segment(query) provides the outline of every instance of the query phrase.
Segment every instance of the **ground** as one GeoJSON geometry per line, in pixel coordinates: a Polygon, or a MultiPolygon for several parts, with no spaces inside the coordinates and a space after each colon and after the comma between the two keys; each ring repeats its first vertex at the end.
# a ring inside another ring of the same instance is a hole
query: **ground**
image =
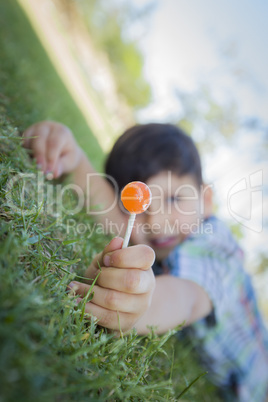
{"type": "MultiPolygon", "coordinates": [[[[96,400],[100,401],[177,400],[184,391],[183,400],[215,402],[217,398],[205,374],[188,390],[189,384],[205,372],[197,363],[190,344],[185,341],[179,341],[172,332],[160,337],[154,334],[141,338],[134,331],[128,336],[117,338],[84,316],[83,303],[79,308],[66,291],[67,284],[73,279],[82,280],[83,272],[97,251],[101,250],[108,239],[96,233],[88,240],[86,235],[66,234],[66,222],[70,218],[93,225],[93,221],[82,211],[74,217],[61,210],[49,210],[47,191],[49,183],[44,184],[44,203],[38,202],[37,173],[35,164],[21,144],[21,133],[30,123],[47,118],[61,121],[71,127],[80,143],[98,168],[104,156],[90,129],[53,68],[24,15],[15,2],[1,2],[0,7],[1,66],[0,79],[0,135],[1,139],[0,158],[0,360],[0,401],[75,401],[96,400]],[[23,188],[21,180],[13,181],[23,173],[32,175],[23,188]]],[[[70,193],[64,202],[66,209],[74,200],[70,193]]]]}

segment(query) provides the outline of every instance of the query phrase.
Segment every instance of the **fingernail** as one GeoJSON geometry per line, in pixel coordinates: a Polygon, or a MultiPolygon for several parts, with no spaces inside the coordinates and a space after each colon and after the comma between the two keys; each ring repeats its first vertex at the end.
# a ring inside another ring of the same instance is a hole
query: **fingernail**
{"type": "Polygon", "coordinates": [[[75,291],[77,290],[79,286],[77,282],[74,281],[70,283],[67,285],[67,290],[71,291],[71,290],[75,291]]]}
{"type": "Polygon", "coordinates": [[[81,298],[77,298],[76,300],[75,298],[75,303],[78,304],[84,299],[81,298]]]}
{"type": "Polygon", "coordinates": [[[46,173],[46,179],[48,180],[52,180],[54,176],[52,172],[48,171],[46,173]]]}
{"type": "Polygon", "coordinates": [[[37,169],[40,170],[42,170],[42,164],[40,163],[37,164],[37,169]]]}
{"type": "Polygon", "coordinates": [[[105,266],[110,266],[111,262],[111,257],[107,254],[106,254],[103,259],[103,262],[105,266]]]}

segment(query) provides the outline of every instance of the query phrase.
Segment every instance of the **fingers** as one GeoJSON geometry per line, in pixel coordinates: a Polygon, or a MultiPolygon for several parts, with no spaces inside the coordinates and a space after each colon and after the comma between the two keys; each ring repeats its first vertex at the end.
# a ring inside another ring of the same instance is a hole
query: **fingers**
{"type": "Polygon", "coordinates": [[[140,294],[145,293],[151,290],[154,284],[154,280],[152,271],[150,270],[145,271],[137,269],[126,269],[108,268],[104,268],[101,273],[98,279],[98,285],[102,287],[111,289],[126,293],[133,294],[140,294]]]}
{"type": "MultiPolygon", "coordinates": [[[[117,330],[123,329],[123,331],[131,329],[135,323],[144,313],[150,305],[155,284],[155,279],[151,267],[154,261],[155,256],[153,251],[149,246],[141,245],[121,249],[123,242],[123,238],[114,238],[105,248],[101,254],[97,255],[87,271],[86,276],[94,279],[98,273],[99,275],[96,282],[92,289],[93,298],[85,304],[85,310],[87,314],[95,316],[98,320],[98,324],[107,328],[117,330]],[[118,313],[120,320],[120,327],[118,321],[118,313]]],[[[88,284],[77,282],[73,282],[68,286],[73,289],[73,293],[79,295],[78,301],[82,301],[91,288],[88,284]]]]}
{"type": "Polygon", "coordinates": [[[95,257],[90,265],[87,269],[84,275],[88,278],[91,279],[95,279],[96,276],[99,272],[102,265],[103,267],[103,257],[105,253],[111,252],[118,249],[121,249],[123,243],[123,239],[119,237],[117,237],[112,239],[106,247],[105,247],[103,252],[95,256],[95,257]]]}
{"type": "Polygon", "coordinates": [[[33,155],[35,158],[37,163],[42,170],[46,171],[46,142],[50,129],[48,125],[42,124],[36,124],[27,129],[23,135],[24,139],[24,146],[32,149],[33,155]]]}
{"type": "Polygon", "coordinates": [[[91,316],[96,317],[98,321],[98,325],[102,326],[109,329],[118,331],[119,330],[126,332],[130,330],[135,324],[139,320],[139,315],[137,314],[126,313],[117,311],[109,310],[90,302],[91,303],[86,303],[85,308],[85,313],[91,316]]]}
{"type": "MultiPolygon", "coordinates": [[[[93,294],[93,297],[91,301],[85,303],[85,313],[98,319],[98,325],[105,327],[109,329],[127,331],[131,329],[148,308],[151,302],[151,293],[146,293],[138,295],[127,295],[122,292],[119,292],[109,289],[102,288],[98,286],[94,286],[92,290],[93,294]]],[[[77,298],[77,302],[82,302],[84,297],[90,289],[90,286],[76,282],[69,285],[81,298],[77,298]]]]}
{"type": "MultiPolygon", "coordinates": [[[[98,280],[104,281],[107,275],[112,282],[121,280],[122,287],[125,282],[131,290],[131,284],[137,283],[137,281],[141,282],[142,280],[137,278],[137,276],[142,274],[138,272],[136,274],[132,268],[145,271],[151,268],[154,262],[155,256],[153,249],[145,245],[137,245],[122,249],[123,239],[119,237],[116,237],[105,247],[103,252],[95,257],[93,261],[84,274],[88,279],[95,279],[101,268],[102,272],[98,280]],[[129,271],[126,275],[126,279],[122,279],[124,274],[119,273],[120,269],[126,269],[129,271]],[[115,269],[114,271],[108,270],[109,267],[115,269]]],[[[101,286],[108,286],[108,281],[101,286]]],[[[117,289],[123,291],[123,289],[117,289]]]]}
{"type": "Polygon", "coordinates": [[[37,139],[40,135],[47,135],[49,129],[48,124],[44,124],[44,122],[42,123],[38,123],[34,124],[27,128],[23,134],[23,146],[27,148],[31,148],[31,144],[33,140],[37,139]]]}
{"type": "Polygon", "coordinates": [[[154,262],[155,256],[153,249],[146,245],[137,245],[129,247],[123,249],[112,251],[108,251],[104,250],[103,261],[104,265],[108,267],[127,268],[135,268],[143,270],[147,270],[152,266],[154,262]]]}
{"type": "Polygon", "coordinates": [[[122,247],[123,243],[123,239],[120,237],[116,237],[112,239],[104,249],[102,253],[102,259],[105,254],[110,253],[116,250],[120,250],[122,247]]]}
{"type": "Polygon", "coordinates": [[[66,135],[68,135],[64,126],[58,125],[53,125],[46,139],[46,172],[52,172],[54,177],[58,177],[60,174],[59,167],[59,163],[60,157],[65,148],[66,142],[66,135]]]}
{"type": "MultiPolygon", "coordinates": [[[[144,305],[149,296],[145,293],[137,295],[126,295],[125,293],[111,289],[103,288],[99,286],[94,286],[92,290],[93,297],[89,302],[107,309],[110,310],[125,312],[130,313],[139,313],[144,310],[144,305]]],[[[79,295],[83,298],[86,296],[90,289],[90,286],[83,283],[76,282],[69,285],[73,286],[73,290],[79,295]]]]}
{"type": "MultiPolygon", "coordinates": [[[[146,270],[150,269],[154,262],[155,254],[153,250],[149,246],[143,245],[139,245],[128,247],[122,250],[123,239],[119,237],[116,237],[105,247],[103,252],[95,257],[93,261],[86,271],[85,276],[91,279],[95,279],[96,276],[99,272],[100,268],[106,271],[108,267],[120,268],[121,269],[128,268],[126,269],[135,268],[141,270],[146,270]]],[[[120,274],[118,272],[118,277],[120,274]]]]}
{"type": "Polygon", "coordinates": [[[44,173],[52,173],[54,178],[60,177],[62,173],[71,171],[73,169],[75,162],[75,156],[78,157],[79,149],[74,139],[73,139],[71,131],[65,126],[59,123],[47,121],[44,121],[33,125],[26,130],[23,135],[24,141],[24,146],[31,149],[38,165],[44,173]]]}
{"type": "MultiPolygon", "coordinates": [[[[121,269],[119,270],[115,268],[104,268],[101,272],[98,278],[97,283],[98,286],[112,290],[114,290],[128,294],[141,294],[149,292],[153,289],[154,285],[154,276],[151,270],[144,271],[136,269],[121,269]]],[[[81,295],[84,290],[85,289],[89,290],[89,285],[83,284],[78,283],[80,282],[73,282],[81,295]]]]}

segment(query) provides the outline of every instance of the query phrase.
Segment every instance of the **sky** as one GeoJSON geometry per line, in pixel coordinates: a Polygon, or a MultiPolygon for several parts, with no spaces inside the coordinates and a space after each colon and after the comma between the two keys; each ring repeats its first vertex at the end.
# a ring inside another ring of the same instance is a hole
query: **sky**
{"type": "MultiPolygon", "coordinates": [[[[202,83],[208,83],[219,99],[234,100],[241,115],[245,117],[258,116],[268,127],[268,52],[267,48],[268,28],[268,0],[155,0],[153,11],[143,27],[138,43],[144,55],[144,75],[152,87],[153,97],[151,104],[137,114],[138,122],[145,123],[151,121],[171,121],[179,117],[181,109],[175,94],[175,88],[192,93],[202,83]]],[[[211,155],[205,155],[203,162],[206,180],[214,186],[215,198],[219,208],[219,216],[228,220],[241,221],[245,236],[243,242],[244,247],[248,249],[249,261],[254,260],[257,251],[267,251],[267,231],[263,227],[265,210],[268,210],[267,198],[264,194],[268,192],[267,184],[268,170],[267,163],[259,158],[258,152],[262,145],[260,133],[251,133],[241,130],[231,146],[221,143],[211,155]],[[258,183],[257,187],[252,187],[252,183],[258,183]]],[[[137,6],[152,4],[152,0],[131,0],[137,6]]]]}
{"type": "MultiPolygon", "coordinates": [[[[168,117],[174,111],[173,92],[176,86],[186,90],[194,89],[200,80],[207,80],[209,76],[219,70],[224,61],[223,50],[228,48],[230,53],[233,52],[237,67],[246,71],[245,80],[249,85],[240,85],[236,90],[243,94],[243,101],[241,106],[245,112],[252,113],[258,112],[262,117],[266,115],[268,100],[268,77],[267,73],[268,63],[268,54],[266,42],[268,35],[268,2],[264,0],[237,0],[233,1],[197,0],[158,0],[146,30],[140,44],[145,58],[144,72],[147,79],[152,85],[155,102],[147,110],[140,113],[139,119],[148,119],[147,115],[160,119],[168,117]]],[[[133,0],[137,4],[151,3],[149,1],[133,0]]]]}

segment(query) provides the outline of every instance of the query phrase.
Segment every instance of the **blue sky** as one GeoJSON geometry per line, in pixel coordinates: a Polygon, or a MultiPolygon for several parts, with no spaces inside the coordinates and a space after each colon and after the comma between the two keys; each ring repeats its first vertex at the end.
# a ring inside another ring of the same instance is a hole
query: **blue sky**
{"type": "MultiPolygon", "coordinates": [[[[214,90],[235,101],[242,116],[258,116],[268,125],[268,48],[267,44],[268,32],[268,0],[159,0],[154,2],[156,7],[143,31],[139,44],[144,54],[144,72],[153,89],[153,102],[146,108],[137,114],[139,122],[175,120],[181,109],[174,93],[176,87],[185,91],[194,91],[201,82],[208,83],[214,90]],[[229,58],[222,53],[229,49],[229,58]]],[[[261,169],[263,173],[263,182],[267,181],[268,171],[267,163],[258,160],[256,153],[259,139],[255,132],[254,135],[241,131],[237,136],[236,146],[220,145],[213,154],[204,158],[205,177],[209,183],[213,183],[220,216],[232,222],[227,205],[228,194],[233,185],[245,178],[249,183],[249,178],[261,169]]],[[[267,232],[257,233],[245,227],[244,247],[247,251],[247,255],[254,261],[256,251],[267,249],[267,232]]],[[[249,198],[242,194],[237,200],[237,209],[246,216],[249,198]]],[[[263,205],[257,205],[254,212],[258,222],[263,219],[262,213],[268,206],[267,200],[263,198],[263,205]]],[[[153,2],[150,0],[132,0],[135,5],[143,6],[153,2]]]]}
{"type": "MultiPolygon", "coordinates": [[[[237,0],[233,1],[197,0],[158,0],[155,9],[145,34],[140,44],[145,56],[145,62],[144,71],[153,88],[155,101],[147,110],[140,113],[139,118],[143,120],[154,118],[162,119],[169,116],[175,106],[173,102],[173,90],[175,86],[188,90],[195,88],[201,80],[208,80],[212,72],[220,68],[225,63],[222,50],[228,48],[234,50],[233,63],[237,68],[244,70],[244,82],[234,88],[237,101],[246,113],[256,113],[265,118],[268,105],[268,54],[266,40],[268,36],[268,2],[264,0],[237,0]]],[[[151,1],[132,0],[134,3],[143,5],[151,1]]],[[[215,84],[220,86],[222,82],[216,82],[215,84]]]]}

